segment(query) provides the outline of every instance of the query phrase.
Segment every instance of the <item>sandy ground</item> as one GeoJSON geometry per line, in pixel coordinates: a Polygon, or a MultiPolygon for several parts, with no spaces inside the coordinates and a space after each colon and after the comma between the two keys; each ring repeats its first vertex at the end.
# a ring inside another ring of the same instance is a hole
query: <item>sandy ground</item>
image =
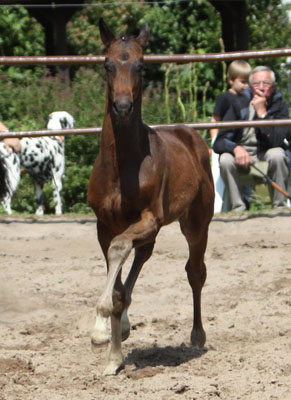
{"type": "Polygon", "coordinates": [[[0,400],[123,399],[171,400],[176,399],[245,399],[250,400],[291,399],[291,239],[290,234],[291,212],[285,212],[280,215],[269,214],[250,218],[229,216],[216,217],[211,224],[209,242],[206,258],[208,276],[203,292],[203,319],[207,337],[206,347],[201,351],[192,349],[189,342],[192,323],[192,297],[184,269],[187,256],[187,246],[176,222],[161,231],[152,257],[144,267],[135,288],[129,315],[132,326],[131,336],[123,345],[126,367],[117,377],[102,377],[106,362],[106,348],[101,349],[97,355],[91,352],[89,334],[95,320],[95,307],[104,285],[106,276],[103,257],[96,239],[94,219],[75,220],[69,217],[41,219],[37,221],[1,217],[0,244],[0,400]]]}

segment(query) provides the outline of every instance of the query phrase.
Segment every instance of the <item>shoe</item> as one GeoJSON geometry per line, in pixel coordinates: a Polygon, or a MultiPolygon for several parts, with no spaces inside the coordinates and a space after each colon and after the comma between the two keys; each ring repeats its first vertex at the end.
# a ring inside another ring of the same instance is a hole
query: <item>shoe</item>
{"type": "Polygon", "coordinates": [[[242,205],[238,207],[232,209],[231,211],[235,213],[240,213],[246,211],[247,209],[245,205],[242,205]]]}

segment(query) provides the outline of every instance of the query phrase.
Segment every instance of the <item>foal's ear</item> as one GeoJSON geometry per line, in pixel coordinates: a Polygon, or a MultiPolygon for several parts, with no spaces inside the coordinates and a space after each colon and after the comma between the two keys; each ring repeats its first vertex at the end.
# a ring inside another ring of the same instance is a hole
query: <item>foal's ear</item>
{"type": "Polygon", "coordinates": [[[108,27],[102,17],[99,20],[99,27],[101,38],[102,41],[105,46],[105,47],[109,46],[111,42],[115,39],[115,35],[113,33],[108,27]]]}
{"type": "Polygon", "coordinates": [[[137,40],[142,47],[145,47],[147,45],[150,35],[150,29],[148,24],[146,23],[147,24],[143,25],[137,38],[137,40]]]}

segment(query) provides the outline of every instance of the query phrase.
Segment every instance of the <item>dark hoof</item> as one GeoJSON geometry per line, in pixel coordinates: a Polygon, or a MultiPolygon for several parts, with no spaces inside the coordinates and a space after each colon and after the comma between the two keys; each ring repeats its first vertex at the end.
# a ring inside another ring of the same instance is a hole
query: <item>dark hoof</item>
{"type": "Polygon", "coordinates": [[[204,330],[203,329],[201,330],[193,330],[191,334],[191,342],[193,346],[199,349],[203,348],[205,344],[206,340],[206,335],[204,330]]]}
{"type": "Polygon", "coordinates": [[[130,335],[130,328],[129,330],[122,332],[122,341],[123,341],[127,340],[130,335]]]}

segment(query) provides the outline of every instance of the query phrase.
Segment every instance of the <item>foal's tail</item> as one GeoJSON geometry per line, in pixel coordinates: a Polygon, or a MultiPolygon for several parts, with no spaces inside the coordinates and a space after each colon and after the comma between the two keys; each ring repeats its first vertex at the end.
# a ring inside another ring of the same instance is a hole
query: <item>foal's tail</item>
{"type": "Polygon", "coordinates": [[[0,201],[3,200],[6,195],[10,193],[10,189],[8,177],[8,173],[5,161],[2,155],[0,153],[0,201]]]}

